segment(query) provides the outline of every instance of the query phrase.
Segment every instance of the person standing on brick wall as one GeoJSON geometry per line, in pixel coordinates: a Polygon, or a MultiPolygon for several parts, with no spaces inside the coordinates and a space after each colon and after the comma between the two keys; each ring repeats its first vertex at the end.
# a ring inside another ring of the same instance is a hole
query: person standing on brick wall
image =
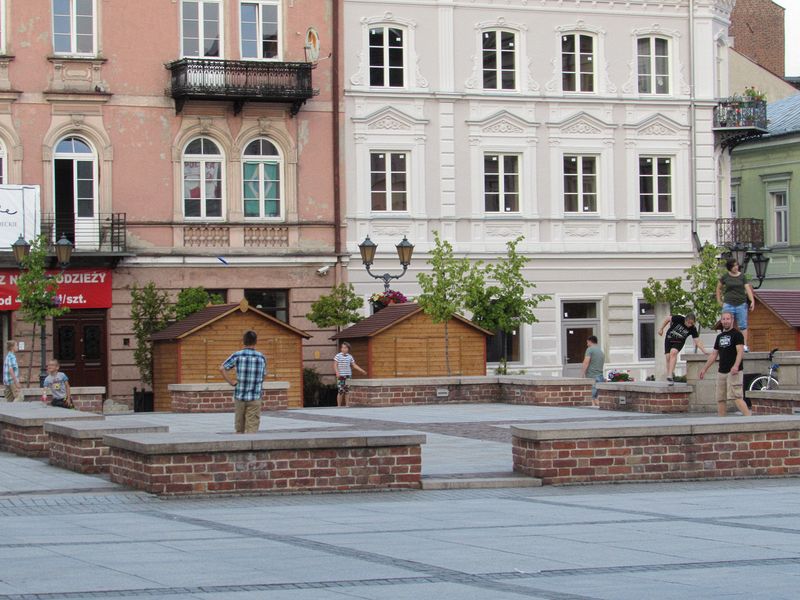
{"type": "Polygon", "coordinates": [[[347,342],[342,342],[340,346],[340,352],[334,356],[334,366],[337,379],[337,406],[346,406],[346,396],[349,391],[349,381],[352,376],[352,368],[354,368],[366,376],[366,372],[356,364],[354,357],[350,353],[350,344],[347,342]]]}
{"type": "Polygon", "coordinates": [[[749,352],[748,343],[748,310],[753,311],[755,307],[755,302],[752,288],[746,275],[740,270],[740,266],[734,257],[726,261],[727,272],[720,277],[716,288],[716,295],[717,301],[722,307],[722,312],[730,312],[734,316],[737,327],[743,335],[743,344],[744,352],[749,352]]]}
{"type": "Polygon", "coordinates": [[[693,338],[695,349],[700,349],[706,356],[708,353],[699,337],[699,333],[695,325],[696,319],[694,313],[688,313],[685,317],[681,315],[670,315],[663,323],[659,330],[659,336],[663,335],[666,327],[665,348],[667,371],[666,379],[669,383],[673,383],[674,370],[677,362],[678,353],[682,350],[689,335],[693,338]]]}
{"type": "Polygon", "coordinates": [[[11,402],[22,401],[22,396],[18,377],[19,375],[19,369],[15,353],[17,349],[17,342],[9,339],[6,343],[6,349],[7,353],[4,360],[3,369],[3,382],[5,387],[4,394],[6,401],[11,402]]]}
{"type": "Polygon", "coordinates": [[[716,397],[719,416],[727,416],[727,400],[732,400],[744,416],[750,416],[751,412],[743,398],[744,336],[740,331],[734,328],[734,313],[724,310],[721,316],[722,332],[718,334],[714,344],[714,348],[705,364],[699,372],[699,379],[703,379],[707,371],[719,355],[719,365],[716,386],[716,397]]]}
{"type": "Polygon", "coordinates": [[[598,338],[593,335],[588,337],[586,342],[587,348],[582,365],[581,373],[581,377],[592,378],[594,381],[592,388],[592,407],[599,407],[598,392],[596,383],[604,381],[603,367],[604,369],[604,354],[598,344],[598,338]]]}
{"type": "Polygon", "coordinates": [[[243,334],[243,344],[244,348],[234,353],[223,362],[219,370],[226,382],[235,387],[234,394],[235,418],[235,433],[248,433],[257,432],[259,428],[262,402],[262,392],[263,382],[267,373],[267,360],[263,354],[255,350],[257,335],[255,331],[250,330],[243,334]],[[232,369],[236,369],[236,381],[231,379],[230,373],[232,369]]]}

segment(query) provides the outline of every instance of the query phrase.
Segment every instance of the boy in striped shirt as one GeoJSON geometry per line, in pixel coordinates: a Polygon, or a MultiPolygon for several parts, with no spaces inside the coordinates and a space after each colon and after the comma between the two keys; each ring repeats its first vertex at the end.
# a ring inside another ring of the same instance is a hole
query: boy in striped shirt
{"type": "Polygon", "coordinates": [[[366,372],[357,365],[353,357],[350,353],[350,344],[347,342],[342,342],[339,353],[334,356],[334,364],[337,381],[337,406],[346,406],[346,396],[349,391],[348,381],[352,376],[352,367],[361,373],[366,375],[366,372]]]}

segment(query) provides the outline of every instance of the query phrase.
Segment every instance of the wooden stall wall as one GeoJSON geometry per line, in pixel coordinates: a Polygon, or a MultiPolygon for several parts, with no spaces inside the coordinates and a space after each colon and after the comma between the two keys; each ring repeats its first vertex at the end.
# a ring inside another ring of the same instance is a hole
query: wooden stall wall
{"type": "Polygon", "coordinates": [[[750,313],[748,322],[749,334],[748,344],[750,351],[768,352],[774,348],[779,348],[784,351],[799,350],[798,344],[798,337],[796,329],[789,326],[761,303],[757,301],[755,310],[750,313]]]}
{"type": "Polygon", "coordinates": [[[168,389],[168,384],[181,383],[179,371],[180,357],[180,348],[178,342],[159,341],[153,344],[153,375],[154,411],[171,411],[171,395],[168,389]]]}

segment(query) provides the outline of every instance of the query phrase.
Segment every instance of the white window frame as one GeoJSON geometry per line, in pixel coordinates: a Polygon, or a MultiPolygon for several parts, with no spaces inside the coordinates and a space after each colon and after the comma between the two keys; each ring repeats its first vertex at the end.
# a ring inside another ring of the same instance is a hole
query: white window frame
{"type": "Polygon", "coordinates": [[[562,184],[561,207],[563,214],[567,216],[582,215],[598,215],[600,211],[601,198],[600,200],[601,189],[600,172],[601,164],[600,155],[592,153],[565,153],[562,155],[561,168],[561,180],[562,184]],[[569,158],[573,158],[577,159],[578,171],[576,175],[578,184],[577,189],[578,211],[567,211],[566,206],[566,188],[564,181],[567,175],[564,168],[564,161],[569,158]],[[583,159],[590,158],[594,159],[595,163],[594,178],[595,176],[595,203],[596,205],[594,210],[584,210],[583,171],[583,159]]]}
{"type": "MultiPolygon", "coordinates": [[[[60,51],[56,49],[55,14],[55,0],[51,0],[50,4],[51,16],[51,30],[53,54],[59,56],[96,56],[98,51],[98,19],[97,4],[96,0],[91,0],[92,6],[92,50],[89,52],[79,52],[77,49],[76,4],[77,0],[68,0],[70,13],[70,51],[60,51]]],[[[3,49],[5,49],[5,27],[3,30],[2,43],[3,49]]],[[[4,18],[5,16],[5,6],[2,6],[4,18]]],[[[8,25],[3,18],[3,24],[8,25]]]]}
{"type": "Polygon", "coordinates": [[[283,61],[283,25],[282,2],[279,0],[241,0],[239,4],[239,48],[241,60],[254,60],[278,62],[283,61]],[[242,8],[244,4],[253,4],[257,6],[258,17],[256,25],[257,27],[257,57],[245,56],[243,47],[242,8]],[[264,57],[262,41],[263,39],[263,32],[262,27],[263,23],[262,12],[264,6],[275,6],[277,9],[277,26],[278,30],[277,49],[276,57],[264,57]]]}
{"type": "Polygon", "coordinates": [[[480,44],[479,49],[481,64],[480,74],[481,90],[491,92],[518,92],[520,88],[520,37],[519,32],[509,28],[495,27],[483,29],[480,34],[480,44]],[[500,46],[500,41],[503,33],[511,34],[513,37],[513,48],[514,64],[513,68],[514,84],[512,88],[502,88],[502,75],[505,70],[502,67],[502,61],[503,51],[500,46]],[[484,36],[488,33],[495,33],[497,43],[494,52],[496,60],[496,67],[494,70],[496,78],[496,83],[495,87],[486,87],[484,80],[484,71],[487,70],[484,64],[484,54],[486,51],[483,46],[483,42],[484,36]]]}
{"type": "Polygon", "coordinates": [[[6,10],[6,0],[0,0],[0,55],[6,55],[7,30],[8,20],[6,10]]]}
{"type": "Polygon", "coordinates": [[[653,34],[649,35],[641,35],[636,38],[636,87],[638,94],[650,96],[666,96],[672,94],[673,77],[672,76],[672,39],[666,36],[653,34]],[[659,75],[656,71],[656,58],[655,48],[656,40],[661,40],[666,42],[667,47],[666,62],[667,66],[666,81],[666,91],[662,92],[657,92],[656,79],[659,75]],[[650,73],[644,75],[639,72],[639,61],[638,42],[645,39],[649,41],[649,63],[650,73]],[[639,84],[640,77],[648,76],[650,91],[640,91],[639,84]]]}
{"type": "Polygon", "coordinates": [[[211,221],[224,221],[226,213],[226,187],[227,183],[225,154],[219,141],[206,135],[201,135],[192,138],[185,144],[181,156],[181,176],[180,180],[181,212],[186,221],[206,220],[211,221]],[[185,192],[186,162],[200,162],[200,171],[203,175],[200,187],[201,195],[200,200],[201,214],[197,216],[186,216],[185,192]],[[220,216],[207,216],[206,177],[205,179],[206,165],[210,162],[220,162],[220,187],[221,191],[220,206],[220,216]],[[215,155],[209,154],[197,154],[187,155],[186,151],[189,145],[199,139],[208,139],[216,145],[220,153],[215,155]]]}
{"type": "Polygon", "coordinates": [[[563,93],[574,94],[591,94],[595,95],[599,93],[599,77],[597,64],[599,52],[599,42],[598,37],[594,32],[580,31],[564,31],[559,34],[559,53],[558,57],[559,65],[558,69],[561,79],[560,87],[563,93]],[[592,69],[592,90],[582,90],[580,64],[580,36],[589,37],[592,41],[592,51],[591,55],[592,69]],[[569,90],[564,87],[564,77],[565,73],[563,65],[563,59],[564,55],[563,46],[564,37],[575,37],[575,69],[574,73],[575,79],[575,89],[569,90]]]}
{"type": "Polygon", "coordinates": [[[674,196],[675,182],[674,173],[675,157],[668,155],[657,155],[643,154],[638,157],[637,165],[637,169],[639,185],[638,191],[639,203],[639,213],[644,216],[655,215],[670,215],[674,214],[674,196]],[[651,179],[652,191],[652,200],[653,210],[649,211],[642,210],[642,197],[641,180],[644,176],[641,172],[641,160],[648,159],[654,161],[652,172],[648,177],[651,179]],[[658,163],[663,160],[668,160],[670,169],[668,177],[669,181],[669,210],[663,211],[659,210],[659,197],[660,193],[658,185],[661,177],[658,173],[658,163]]]}
{"type": "Polygon", "coordinates": [[[245,144],[241,159],[242,167],[242,213],[246,221],[258,221],[281,222],[285,220],[286,208],[286,180],[283,155],[279,146],[274,140],[266,137],[260,137],[251,140],[245,144]],[[279,206],[279,214],[275,216],[265,216],[264,211],[264,196],[263,192],[264,170],[264,164],[278,164],[278,180],[280,193],[278,198],[279,206]],[[244,170],[246,163],[259,163],[259,216],[246,216],[244,208],[245,196],[244,192],[245,180],[244,170]],[[249,155],[245,153],[251,143],[260,140],[268,142],[277,150],[277,155],[249,155]]]}
{"type": "Polygon", "coordinates": [[[181,56],[185,58],[212,60],[217,60],[224,59],[225,39],[225,17],[224,13],[225,5],[221,0],[180,0],[179,14],[180,32],[181,56]],[[202,54],[205,46],[205,40],[203,27],[205,4],[214,4],[218,5],[219,15],[219,51],[218,56],[206,56],[202,54]],[[198,4],[198,55],[192,56],[186,54],[184,30],[184,7],[187,2],[194,2],[198,4]]]}
{"type": "Polygon", "coordinates": [[[523,162],[523,158],[519,153],[505,152],[492,152],[488,151],[483,154],[484,161],[483,176],[483,210],[488,215],[519,214],[522,210],[522,177],[521,166],[523,162]],[[496,157],[498,161],[498,199],[499,205],[497,211],[489,211],[486,207],[486,196],[487,192],[485,184],[487,175],[485,168],[485,159],[492,156],[496,157]],[[508,157],[513,157],[516,161],[516,166],[517,188],[516,194],[517,198],[517,210],[508,210],[506,202],[504,159],[508,157]]]}
{"type": "Polygon", "coordinates": [[[367,36],[366,48],[367,58],[367,69],[366,80],[368,87],[375,89],[407,89],[409,80],[408,66],[409,52],[409,33],[407,28],[403,25],[395,23],[375,23],[369,25],[366,32],[367,36]],[[402,51],[403,55],[402,69],[403,77],[402,85],[398,86],[389,85],[390,68],[388,63],[389,57],[388,32],[391,29],[397,29],[402,31],[403,37],[402,51]],[[384,29],[384,38],[383,53],[384,65],[382,66],[384,77],[384,85],[373,85],[371,82],[371,73],[373,66],[370,60],[370,50],[372,47],[369,40],[371,30],[380,28],[384,29]]]}
{"type": "Polygon", "coordinates": [[[790,233],[789,214],[789,201],[788,190],[772,190],[769,192],[770,198],[770,207],[772,214],[772,234],[774,246],[788,246],[790,233]],[[778,199],[782,197],[783,202],[780,206],[778,203],[778,199]]]}
{"type": "Polygon", "coordinates": [[[655,356],[658,352],[658,339],[656,335],[656,323],[655,306],[653,306],[653,314],[642,314],[642,304],[648,304],[644,298],[640,296],[634,296],[634,326],[635,330],[634,334],[636,358],[639,362],[655,362],[655,356]],[[653,337],[656,341],[654,348],[654,357],[642,357],[642,346],[641,325],[653,324],[653,337]]]}
{"type": "Polygon", "coordinates": [[[372,214],[408,214],[410,211],[411,199],[411,171],[410,167],[412,158],[410,152],[406,150],[391,149],[387,150],[371,149],[368,154],[367,172],[369,176],[368,181],[369,207],[372,214]],[[386,176],[386,208],[382,210],[372,208],[372,156],[375,154],[382,154],[389,155],[396,154],[405,156],[405,163],[406,167],[405,174],[405,180],[406,208],[398,210],[392,209],[391,167],[390,169],[391,161],[389,157],[386,158],[386,169],[384,173],[386,176]]]}

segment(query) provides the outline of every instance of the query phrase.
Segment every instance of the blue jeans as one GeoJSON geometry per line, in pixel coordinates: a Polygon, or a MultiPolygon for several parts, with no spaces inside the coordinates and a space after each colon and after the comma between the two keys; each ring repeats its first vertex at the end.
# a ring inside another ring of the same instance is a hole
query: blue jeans
{"type": "Polygon", "coordinates": [[[595,383],[593,383],[592,390],[592,397],[593,399],[597,399],[598,395],[598,389],[597,391],[596,383],[602,382],[606,381],[604,375],[597,375],[595,378],[595,383]]]}
{"type": "Polygon", "coordinates": [[[731,305],[727,303],[723,304],[722,312],[728,312],[732,313],[736,321],[736,325],[740,331],[748,328],[748,303],[744,303],[739,305],[731,305]]]}

